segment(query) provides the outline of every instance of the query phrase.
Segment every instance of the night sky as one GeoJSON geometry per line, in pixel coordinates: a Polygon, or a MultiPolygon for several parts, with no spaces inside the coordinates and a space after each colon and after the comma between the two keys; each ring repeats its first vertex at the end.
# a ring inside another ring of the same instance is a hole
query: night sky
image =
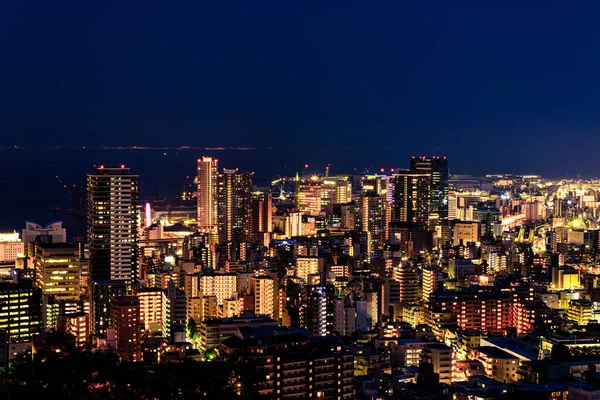
{"type": "Polygon", "coordinates": [[[493,153],[499,149],[511,149],[508,157],[523,157],[574,156],[595,157],[600,136],[600,2],[591,1],[472,1],[393,1],[389,2],[343,1],[248,1],[228,2],[56,1],[1,1],[0,12],[0,145],[62,144],[252,146],[303,144],[431,149],[430,153],[468,157],[469,152],[493,153]]]}

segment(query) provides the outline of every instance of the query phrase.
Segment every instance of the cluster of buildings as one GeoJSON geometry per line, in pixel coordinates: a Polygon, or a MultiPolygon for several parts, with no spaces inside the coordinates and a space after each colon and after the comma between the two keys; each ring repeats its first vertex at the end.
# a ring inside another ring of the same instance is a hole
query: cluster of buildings
{"type": "Polygon", "coordinates": [[[257,187],[253,173],[220,166],[217,158],[203,157],[197,160],[196,193],[171,210],[156,202],[139,201],[139,177],[125,167],[98,167],[87,178],[87,242],[70,243],[60,221],[45,227],[28,221],[22,233],[0,234],[0,368],[5,368],[16,354],[31,349],[50,331],[72,335],[75,345],[115,350],[123,360],[138,362],[177,362],[187,357],[208,360],[216,353],[229,355],[252,354],[264,357],[264,377],[258,391],[269,398],[389,399],[402,398],[495,399],[529,395],[539,398],[598,398],[595,369],[600,363],[600,228],[596,220],[600,211],[600,182],[592,180],[547,180],[537,176],[490,175],[485,177],[450,176],[446,157],[411,157],[407,169],[397,168],[372,174],[330,176],[301,174],[276,180],[270,187],[257,187]]]}

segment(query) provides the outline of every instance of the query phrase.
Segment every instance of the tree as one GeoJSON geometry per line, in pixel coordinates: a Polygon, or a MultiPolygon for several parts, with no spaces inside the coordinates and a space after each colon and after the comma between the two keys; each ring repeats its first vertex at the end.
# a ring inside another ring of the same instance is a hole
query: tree
{"type": "Polygon", "coordinates": [[[67,355],[51,353],[44,356],[25,354],[13,361],[8,371],[0,375],[0,399],[5,400],[49,397],[65,399],[117,400],[126,399],[161,399],[170,400],[193,399],[218,400],[236,398],[240,400],[260,399],[257,389],[266,376],[261,365],[265,363],[249,354],[234,358],[215,357],[212,361],[200,361],[185,359],[180,362],[161,364],[146,364],[139,362],[121,362],[116,353],[86,350],[73,352],[67,355]]]}
{"type": "Polygon", "coordinates": [[[197,335],[197,324],[194,318],[190,317],[188,321],[187,328],[188,337],[193,340],[197,340],[198,336],[197,335]]]}

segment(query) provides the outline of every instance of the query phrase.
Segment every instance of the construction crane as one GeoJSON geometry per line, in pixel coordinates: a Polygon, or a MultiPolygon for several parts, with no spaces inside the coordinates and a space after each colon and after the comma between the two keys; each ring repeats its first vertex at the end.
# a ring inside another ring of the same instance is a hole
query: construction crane
{"type": "Polygon", "coordinates": [[[73,208],[69,209],[61,209],[55,205],[53,208],[54,211],[62,211],[69,212],[77,214],[84,214],[87,207],[87,194],[85,190],[79,190],[76,184],[67,184],[61,179],[59,175],[55,175],[58,182],[69,194],[72,198],[73,204],[73,208]]]}
{"type": "MultiPolygon", "coordinates": [[[[72,190],[71,190],[69,185],[65,184],[62,180],[59,175],[56,175],[56,178],[60,185],[61,185],[68,191],[69,195],[73,196],[73,194],[72,190]]],[[[71,186],[76,187],[76,185],[74,184],[71,186]]]]}

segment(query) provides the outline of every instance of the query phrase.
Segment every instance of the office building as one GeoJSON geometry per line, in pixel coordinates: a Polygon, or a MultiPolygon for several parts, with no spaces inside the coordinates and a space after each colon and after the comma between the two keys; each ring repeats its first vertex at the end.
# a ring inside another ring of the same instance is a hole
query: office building
{"type": "Polygon", "coordinates": [[[424,173],[429,174],[430,196],[430,213],[432,217],[442,219],[448,217],[448,201],[449,179],[448,161],[446,157],[411,157],[411,172],[424,173]]]}
{"type": "Polygon", "coordinates": [[[75,244],[57,242],[50,244],[39,244],[35,246],[34,267],[36,271],[36,285],[41,288],[44,295],[53,295],[57,301],[66,300],[78,300],[80,296],[81,288],[80,282],[81,278],[81,270],[79,246],[75,244]]]}
{"type": "Polygon", "coordinates": [[[326,206],[330,204],[344,204],[352,202],[352,183],[348,176],[333,176],[331,177],[324,177],[321,186],[321,206],[326,206]]]}
{"type": "Polygon", "coordinates": [[[462,244],[462,245],[466,245],[469,243],[477,243],[479,240],[479,236],[480,230],[478,222],[473,222],[465,221],[463,222],[455,222],[452,228],[452,242],[454,246],[462,244]]]}
{"type": "Polygon", "coordinates": [[[218,175],[217,194],[217,215],[218,237],[219,243],[225,243],[229,242],[240,243],[249,241],[249,237],[252,219],[252,203],[253,173],[241,173],[236,169],[224,169],[222,173],[218,175]]]}
{"type": "Polygon", "coordinates": [[[66,229],[62,227],[63,221],[56,221],[44,226],[38,224],[30,221],[26,221],[26,226],[22,231],[22,239],[25,244],[32,242],[39,243],[59,243],[66,242],[66,229]]]}
{"type": "Polygon", "coordinates": [[[585,300],[570,300],[567,311],[567,319],[571,320],[580,325],[587,325],[590,320],[592,316],[593,307],[592,302],[585,300]]]}
{"type": "Polygon", "coordinates": [[[132,285],[138,282],[138,258],[139,254],[138,243],[139,197],[138,175],[131,174],[129,168],[106,168],[100,165],[94,174],[88,174],[88,201],[87,220],[89,251],[89,260],[90,278],[94,281],[122,281],[132,285]]]}
{"type": "Polygon", "coordinates": [[[297,182],[296,202],[297,210],[303,214],[312,215],[320,215],[323,204],[322,203],[323,181],[315,177],[302,180],[297,182]]]}
{"type": "Polygon", "coordinates": [[[4,263],[9,262],[14,262],[19,257],[23,257],[25,253],[25,247],[24,242],[20,240],[19,234],[16,232],[11,233],[0,233],[0,262],[4,263]]]}
{"type": "Polygon", "coordinates": [[[4,330],[9,336],[10,343],[17,343],[30,342],[34,336],[42,331],[42,298],[41,289],[34,287],[30,281],[25,280],[18,283],[0,283],[0,330],[4,330]]]}
{"type": "Polygon", "coordinates": [[[422,225],[428,225],[430,214],[430,176],[425,173],[421,173],[406,171],[402,171],[394,174],[391,181],[392,193],[392,220],[398,222],[407,222],[422,225]]]}
{"type": "Polygon", "coordinates": [[[361,184],[361,194],[372,194],[384,197],[389,202],[391,202],[391,196],[390,177],[386,175],[369,174],[362,177],[361,184]]]}
{"type": "Polygon", "coordinates": [[[111,323],[115,332],[116,348],[120,355],[123,361],[141,361],[140,336],[140,306],[139,299],[134,296],[115,296],[112,300],[110,305],[111,311],[111,323]]]}

